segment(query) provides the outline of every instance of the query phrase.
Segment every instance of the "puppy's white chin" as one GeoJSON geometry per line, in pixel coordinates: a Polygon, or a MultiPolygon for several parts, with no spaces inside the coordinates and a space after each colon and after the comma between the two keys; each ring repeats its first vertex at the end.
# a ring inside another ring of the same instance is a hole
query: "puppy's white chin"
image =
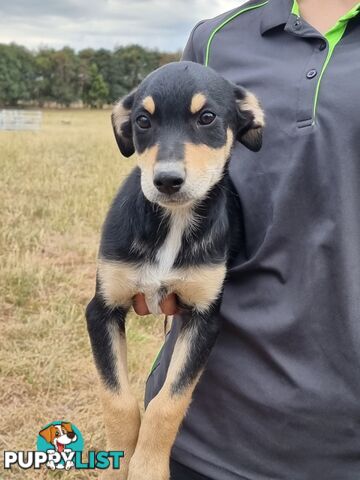
{"type": "Polygon", "coordinates": [[[190,197],[185,194],[181,192],[175,193],[172,195],[167,195],[154,190],[143,189],[143,193],[146,198],[152,203],[158,204],[160,206],[164,208],[178,208],[192,205],[197,199],[190,197]]]}
{"type": "Polygon", "coordinates": [[[194,199],[180,200],[173,200],[169,199],[171,200],[159,200],[154,203],[156,203],[162,207],[165,208],[173,210],[174,209],[181,208],[190,207],[194,204],[195,200],[194,199]]]}

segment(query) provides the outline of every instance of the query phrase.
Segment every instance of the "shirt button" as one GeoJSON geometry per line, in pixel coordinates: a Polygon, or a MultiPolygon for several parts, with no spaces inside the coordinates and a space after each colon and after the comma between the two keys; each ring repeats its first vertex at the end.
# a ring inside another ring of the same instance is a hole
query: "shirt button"
{"type": "Polygon", "coordinates": [[[327,45],[325,41],[321,41],[320,45],[319,46],[319,50],[321,51],[325,50],[327,45]]]}
{"type": "Polygon", "coordinates": [[[294,28],[295,30],[299,30],[301,28],[302,24],[300,20],[301,19],[297,19],[294,23],[294,28]]]}
{"type": "Polygon", "coordinates": [[[307,78],[309,79],[313,79],[317,74],[317,70],[313,69],[312,69],[308,71],[306,75],[307,78]]]}

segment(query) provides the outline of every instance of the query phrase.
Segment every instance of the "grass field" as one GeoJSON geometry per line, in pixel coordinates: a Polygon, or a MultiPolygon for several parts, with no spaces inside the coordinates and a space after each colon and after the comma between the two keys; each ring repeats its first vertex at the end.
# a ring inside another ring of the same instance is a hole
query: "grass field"
{"type": "MultiPolygon", "coordinates": [[[[1,307],[0,316],[1,337],[0,362],[0,450],[35,450],[37,433],[43,425],[53,420],[66,419],[74,423],[84,435],[85,449],[105,449],[103,424],[97,393],[97,377],[92,361],[84,316],[84,308],[93,294],[97,251],[100,228],[110,201],[119,185],[132,167],[132,160],[120,158],[111,129],[109,111],[45,111],[43,127],[40,132],[0,132],[0,261],[1,265],[0,288],[1,307]]],[[[134,313],[128,323],[129,363],[130,377],[135,393],[142,405],[144,383],[154,357],[163,340],[162,320],[152,317],[138,318],[134,313]]],[[[1,466],[0,479],[95,478],[95,474],[89,471],[64,473],[28,470],[5,472],[1,466]]]]}

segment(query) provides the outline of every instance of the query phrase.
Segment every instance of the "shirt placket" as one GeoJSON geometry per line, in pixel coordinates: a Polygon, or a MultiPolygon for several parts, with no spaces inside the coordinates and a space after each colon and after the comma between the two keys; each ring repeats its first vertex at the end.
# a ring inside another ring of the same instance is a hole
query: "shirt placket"
{"type": "Polygon", "coordinates": [[[304,41],[308,41],[310,46],[312,47],[311,52],[300,77],[297,90],[296,126],[299,130],[304,131],[310,129],[314,124],[314,103],[318,81],[328,54],[329,44],[325,38],[308,24],[295,14],[292,14],[285,27],[285,31],[295,36],[303,38],[304,41]]]}
{"type": "Polygon", "coordinates": [[[306,65],[299,82],[298,91],[296,117],[296,124],[299,131],[306,132],[314,126],[316,122],[316,117],[317,107],[322,78],[334,52],[336,46],[341,40],[345,32],[349,20],[353,18],[359,14],[360,4],[358,4],[338,21],[334,27],[323,36],[300,17],[296,0],[291,15],[285,27],[285,31],[295,36],[302,37],[306,41],[312,42],[312,52],[306,65]]]}

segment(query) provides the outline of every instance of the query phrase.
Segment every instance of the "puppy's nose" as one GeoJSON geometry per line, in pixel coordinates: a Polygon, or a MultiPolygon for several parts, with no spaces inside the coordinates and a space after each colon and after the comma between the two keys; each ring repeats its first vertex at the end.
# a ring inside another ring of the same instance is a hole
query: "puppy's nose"
{"type": "Polygon", "coordinates": [[[184,182],[184,177],[178,172],[158,172],[154,177],[153,183],[159,191],[166,194],[170,195],[179,191],[181,187],[184,182]]]}
{"type": "Polygon", "coordinates": [[[70,439],[73,439],[75,437],[75,433],[73,432],[68,432],[67,435],[70,439]]]}

